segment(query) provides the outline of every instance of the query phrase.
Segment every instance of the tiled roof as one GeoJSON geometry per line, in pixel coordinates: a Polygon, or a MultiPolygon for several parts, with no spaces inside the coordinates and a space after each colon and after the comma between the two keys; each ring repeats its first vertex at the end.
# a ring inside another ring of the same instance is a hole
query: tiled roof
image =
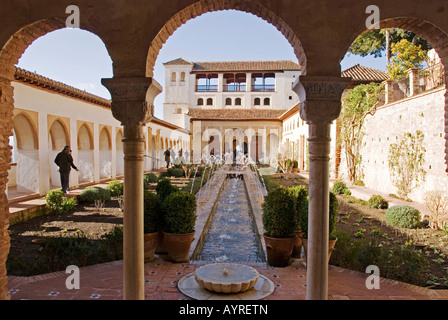
{"type": "Polygon", "coordinates": [[[284,110],[258,109],[190,109],[188,114],[192,119],[203,120],[269,120],[279,120],[278,118],[286,111],[284,110]]]}
{"type": "Polygon", "coordinates": [[[352,77],[354,84],[368,83],[373,82],[382,82],[389,79],[389,73],[370,68],[358,64],[342,72],[342,77],[352,77]]]}
{"type": "Polygon", "coordinates": [[[193,68],[192,72],[205,71],[214,71],[218,72],[229,71],[268,71],[301,70],[300,65],[292,61],[288,61],[284,60],[285,61],[238,61],[224,62],[195,62],[193,68]]]}
{"type": "Polygon", "coordinates": [[[164,63],[164,65],[193,65],[192,72],[209,72],[242,71],[273,71],[296,70],[301,70],[300,65],[292,61],[287,60],[277,61],[232,61],[210,62],[190,62],[181,58],[180,58],[164,63]]]}
{"type": "Polygon", "coordinates": [[[176,59],[162,64],[165,65],[190,65],[194,64],[190,62],[181,58],[178,58],[176,59]]]}
{"type": "Polygon", "coordinates": [[[68,85],[37,74],[20,68],[16,67],[15,80],[45,89],[57,92],[68,96],[86,101],[106,107],[110,108],[111,104],[110,100],[105,99],[95,95],[68,85]]]}

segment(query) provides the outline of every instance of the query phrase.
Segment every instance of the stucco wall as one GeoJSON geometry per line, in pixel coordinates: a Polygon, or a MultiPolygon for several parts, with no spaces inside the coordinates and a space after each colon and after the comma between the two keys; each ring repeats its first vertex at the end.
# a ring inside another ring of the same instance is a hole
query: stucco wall
{"type": "MultiPolygon", "coordinates": [[[[397,188],[392,184],[388,162],[389,148],[392,143],[400,143],[404,133],[410,132],[414,134],[418,130],[424,133],[425,161],[423,169],[427,172],[426,181],[419,187],[413,190],[409,196],[413,201],[424,202],[425,192],[432,190],[442,190],[448,193],[448,179],[445,169],[444,151],[445,147],[444,128],[445,96],[445,89],[432,90],[412,98],[389,104],[377,111],[375,115],[366,117],[364,145],[362,155],[364,177],[363,180],[366,187],[384,192],[388,194],[397,194],[397,188]]],[[[345,159],[342,159],[341,167],[345,166],[345,159]]],[[[343,168],[341,172],[347,172],[343,168]]]]}

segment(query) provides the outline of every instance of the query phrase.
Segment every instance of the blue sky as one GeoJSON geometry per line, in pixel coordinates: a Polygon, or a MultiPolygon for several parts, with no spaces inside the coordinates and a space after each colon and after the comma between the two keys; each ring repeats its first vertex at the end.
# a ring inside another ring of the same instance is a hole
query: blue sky
{"type": "MultiPolygon", "coordinates": [[[[272,25],[257,17],[250,14],[232,10],[208,13],[189,21],[177,30],[167,41],[160,51],[154,71],[155,79],[164,86],[164,71],[162,63],[181,57],[190,61],[281,60],[290,60],[298,62],[291,46],[281,33],[272,25]]],[[[105,98],[110,98],[109,92],[101,84],[101,78],[109,78],[113,76],[112,62],[104,45],[100,38],[86,31],[74,29],[63,29],[48,34],[36,40],[25,52],[19,62],[18,66],[28,70],[87,91],[105,98]]],[[[341,67],[344,70],[358,63],[375,69],[386,70],[385,58],[362,57],[351,55],[342,60],[341,67]]],[[[157,117],[162,118],[162,110],[164,99],[163,91],[155,100],[155,113],[157,117]]]]}

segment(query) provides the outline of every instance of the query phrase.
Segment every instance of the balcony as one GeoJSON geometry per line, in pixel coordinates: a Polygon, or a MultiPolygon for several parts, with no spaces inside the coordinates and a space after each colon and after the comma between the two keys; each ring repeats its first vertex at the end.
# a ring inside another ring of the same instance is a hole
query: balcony
{"type": "Polygon", "coordinates": [[[254,84],[256,85],[252,85],[252,92],[275,92],[275,84],[254,84]]]}
{"type": "Polygon", "coordinates": [[[217,92],[218,90],[218,85],[196,85],[196,92],[217,92]]]}
{"type": "Polygon", "coordinates": [[[232,84],[225,84],[223,87],[223,91],[226,92],[245,92],[246,90],[246,83],[236,83],[232,84]]]}

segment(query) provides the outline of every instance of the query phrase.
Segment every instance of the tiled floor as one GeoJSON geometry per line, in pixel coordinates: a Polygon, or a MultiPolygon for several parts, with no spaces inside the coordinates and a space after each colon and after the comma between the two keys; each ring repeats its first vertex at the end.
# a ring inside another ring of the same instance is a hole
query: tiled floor
{"type": "MultiPolygon", "coordinates": [[[[86,267],[80,269],[80,289],[67,290],[66,281],[70,275],[64,271],[30,277],[9,277],[10,299],[15,300],[29,299],[34,300],[123,300],[123,282],[122,278],[123,268],[122,260],[109,263],[86,267]]],[[[448,290],[431,290],[385,279],[380,280],[380,289],[366,289],[366,280],[369,274],[355,272],[336,267],[330,266],[329,277],[328,299],[337,300],[448,300],[448,290]]],[[[162,256],[158,256],[155,261],[145,264],[145,300],[189,300],[177,289],[177,282],[183,277],[193,272],[201,264],[188,263],[176,264],[165,261],[162,256]]],[[[254,266],[258,272],[275,283],[275,291],[264,300],[304,300],[306,296],[306,268],[301,260],[295,260],[291,265],[285,268],[274,268],[261,265],[254,266]]]]}

